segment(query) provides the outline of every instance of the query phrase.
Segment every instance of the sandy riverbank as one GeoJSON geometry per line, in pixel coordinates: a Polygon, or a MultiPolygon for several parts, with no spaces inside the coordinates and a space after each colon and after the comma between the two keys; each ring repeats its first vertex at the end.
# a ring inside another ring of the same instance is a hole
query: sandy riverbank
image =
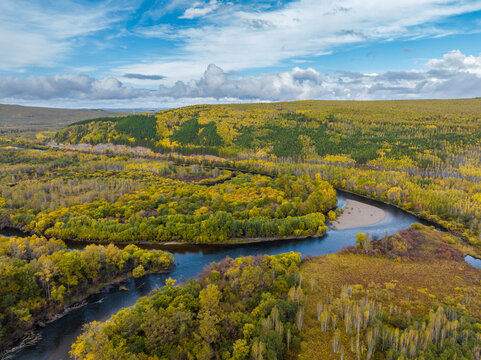
{"type": "Polygon", "coordinates": [[[337,230],[347,229],[350,228],[367,226],[375,224],[383,220],[387,215],[385,211],[377,207],[354,200],[347,199],[343,212],[336,220],[332,222],[332,227],[337,230]]]}

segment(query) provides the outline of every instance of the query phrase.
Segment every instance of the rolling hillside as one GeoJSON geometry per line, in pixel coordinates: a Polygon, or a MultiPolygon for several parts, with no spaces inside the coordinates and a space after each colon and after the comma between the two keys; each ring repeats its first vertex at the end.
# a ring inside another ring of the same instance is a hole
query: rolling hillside
{"type": "Polygon", "coordinates": [[[61,143],[107,143],[144,146],[161,153],[200,154],[219,155],[232,166],[275,174],[287,173],[319,175],[336,187],[393,204],[453,231],[475,245],[481,244],[481,199],[479,195],[481,180],[481,99],[458,100],[426,100],[355,102],[345,101],[308,101],[281,103],[191,106],[159,112],[154,116],[134,116],[96,119],[74,124],[58,132],[54,138],[61,143]]]}
{"type": "Polygon", "coordinates": [[[56,131],[70,124],[81,120],[95,118],[103,116],[115,116],[127,114],[129,112],[123,112],[85,109],[72,109],[50,108],[0,104],[0,134],[9,135],[32,133],[40,131],[46,131],[51,130],[56,131]]]}
{"type": "Polygon", "coordinates": [[[434,161],[426,158],[426,153],[438,157],[440,162],[447,161],[445,149],[450,148],[454,152],[467,143],[474,145],[481,143],[480,121],[481,99],[462,100],[427,100],[360,102],[338,101],[310,101],[262,104],[208,105],[187,107],[162,111],[153,116],[132,116],[121,118],[103,118],[85,121],[72,125],[56,134],[56,141],[66,143],[108,143],[145,146],[155,151],[164,153],[173,151],[185,154],[208,154],[225,156],[295,158],[299,160],[311,160],[328,155],[344,155],[361,164],[388,154],[390,158],[401,159],[407,155],[419,167],[428,167],[434,161]]]}

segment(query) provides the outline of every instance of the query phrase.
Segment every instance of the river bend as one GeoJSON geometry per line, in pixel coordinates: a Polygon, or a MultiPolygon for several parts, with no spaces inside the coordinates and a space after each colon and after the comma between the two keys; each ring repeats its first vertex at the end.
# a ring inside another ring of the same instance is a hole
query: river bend
{"type": "Polygon", "coordinates": [[[104,321],[117,312],[122,308],[133,305],[140,297],[148,295],[151,290],[163,286],[166,278],[171,277],[181,282],[197,276],[206,265],[214,261],[219,261],[227,256],[234,258],[242,256],[267,254],[273,255],[291,251],[302,253],[302,257],[311,256],[317,256],[334,253],[344,247],[355,244],[355,234],[359,232],[369,232],[372,236],[383,237],[386,233],[390,235],[408,227],[413,223],[418,221],[415,217],[394,207],[342,192],[338,197],[338,206],[343,207],[347,199],[352,199],[377,206],[386,212],[387,216],[380,222],[370,226],[339,230],[330,229],[323,237],[298,240],[282,240],[269,242],[226,246],[182,245],[168,249],[174,254],[176,266],[172,273],[166,274],[149,275],[139,279],[131,279],[121,285],[127,286],[129,291],[120,291],[118,285],[105,288],[102,292],[89,297],[87,305],[70,313],[64,317],[40,330],[41,340],[37,345],[25,348],[10,356],[9,359],[30,360],[50,360],[69,359],[68,353],[72,344],[81,332],[83,324],[93,321],[104,321]]]}

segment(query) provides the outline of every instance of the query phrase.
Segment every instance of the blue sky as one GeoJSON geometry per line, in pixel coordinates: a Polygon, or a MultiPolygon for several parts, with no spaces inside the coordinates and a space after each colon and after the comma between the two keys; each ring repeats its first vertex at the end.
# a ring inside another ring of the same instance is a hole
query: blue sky
{"type": "Polygon", "coordinates": [[[0,102],[30,105],[69,107],[133,108],[146,107],[160,108],[201,103],[211,103],[313,99],[365,100],[376,99],[451,98],[481,96],[481,1],[417,0],[309,0],[287,1],[155,0],[112,1],[89,0],[77,1],[64,0],[50,1],[1,0],[0,8],[0,102]]]}

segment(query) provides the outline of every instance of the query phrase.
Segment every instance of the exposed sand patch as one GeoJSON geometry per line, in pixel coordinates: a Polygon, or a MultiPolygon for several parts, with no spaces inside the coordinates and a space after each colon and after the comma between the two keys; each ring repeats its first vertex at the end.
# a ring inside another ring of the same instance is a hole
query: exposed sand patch
{"type": "Polygon", "coordinates": [[[383,220],[387,216],[386,212],[380,208],[357,201],[348,199],[341,215],[335,220],[331,222],[333,228],[339,230],[357,227],[369,226],[377,223],[383,220]]]}

